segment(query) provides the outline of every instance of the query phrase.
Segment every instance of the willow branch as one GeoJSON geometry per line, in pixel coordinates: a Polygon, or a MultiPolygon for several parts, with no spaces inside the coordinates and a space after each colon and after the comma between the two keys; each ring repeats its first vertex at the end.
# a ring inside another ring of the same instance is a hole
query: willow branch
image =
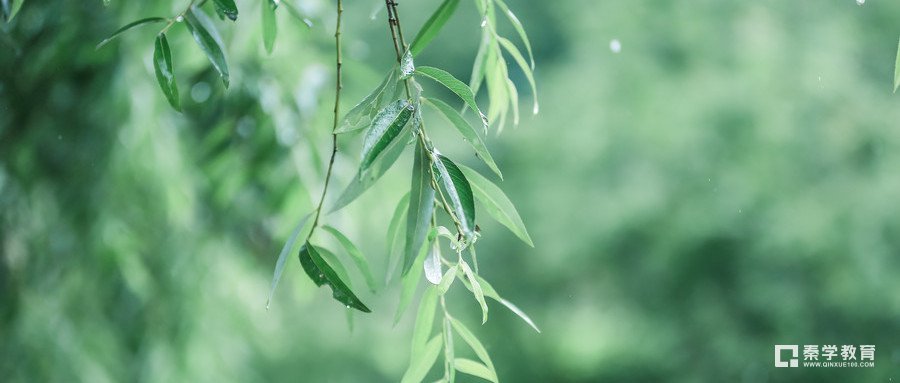
{"type": "Polygon", "coordinates": [[[342,0],[337,0],[337,16],[335,36],[336,58],[336,90],[333,113],[332,144],[332,150],[327,170],[322,193],[318,204],[310,233],[307,239],[311,237],[318,225],[321,212],[330,181],[337,151],[337,136],[336,132],[339,120],[339,112],[342,84],[342,66],[341,43],[341,26],[343,9],[342,4],[342,0]]]}

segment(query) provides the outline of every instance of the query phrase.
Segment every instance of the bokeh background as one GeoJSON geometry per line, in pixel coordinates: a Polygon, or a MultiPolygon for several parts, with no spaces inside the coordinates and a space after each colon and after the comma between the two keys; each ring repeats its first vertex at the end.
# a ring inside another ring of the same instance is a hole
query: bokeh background
{"type": "MultiPolygon", "coordinates": [[[[481,336],[505,382],[900,382],[900,99],[891,92],[894,59],[900,30],[900,2],[838,0],[509,1],[529,31],[536,57],[542,111],[487,142],[506,177],[500,184],[517,206],[537,246],[527,248],[503,227],[482,219],[481,272],[504,295],[529,313],[544,331],[539,335],[500,306],[493,306],[488,324],[477,327],[478,307],[467,293],[451,293],[449,304],[481,336]],[[773,344],[876,344],[876,368],[774,369],[773,344]]],[[[185,113],[171,111],[157,87],[150,62],[156,26],[137,29],[99,51],[93,45],[134,18],[176,15],[188,2],[90,1],[27,2],[0,37],[0,382],[206,382],[397,382],[407,365],[412,314],[393,326],[398,290],[395,282],[363,297],[375,313],[354,316],[352,332],[343,308],[307,279],[293,256],[272,307],[266,311],[265,298],[278,252],[299,217],[309,211],[321,187],[329,141],[333,79],[333,3],[322,0],[290,0],[313,25],[309,28],[283,7],[278,10],[279,34],[273,55],[264,54],[260,28],[260,1],[238,0],[238,22],[215,21],[226,40],[233,85],[226,91],[181,24],[169,32],[185,113]]],[[[382,2],[370,0],[345,3],[345,109],[377,84],[394,60],[382,2]]],[[[356,241],[381,275],[387,251],[385,234],[392,210],[408,184],[409,152],[371,191],[343,211],[324,218],[356,241]]],[[[416,62],[440,66],[466,80],[477,45],[480,20],[472,2],[463,1],[455,17],[416,62]]],[[[427,114],[441,150],[471,167],[480,164],[448,125],[427,114]]],[[[344,139],[336,167],[336,191],[354,175],[359,137],[344,139]]],[[[439,1],[400,2],[405,31],[411,37],[439,1]]],[[[511,67],[527,111],[530,100],[522,73],[511,67]]]]}

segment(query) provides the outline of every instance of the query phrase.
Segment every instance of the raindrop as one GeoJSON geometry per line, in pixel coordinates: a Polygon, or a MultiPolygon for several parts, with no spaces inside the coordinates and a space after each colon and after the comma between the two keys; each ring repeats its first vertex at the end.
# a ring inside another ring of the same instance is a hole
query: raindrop
{"type": "Polygon", "coordinates": [[[347,310],[348,309],[351,309],[351,306],[350,305],[346,305],[347,310]]]}
{"type": "Polygon", "coordinates": [[[609,46],[610,50],[614,53],[618,53],[621,51],[622,45],[621,47],[621,42],[617,39],[613,39],[612,41],[611,39],[609,46]]]}
{"type": "Polygon", "coordinates": [[[856,0],[856,3],[860,6],[864,5],[865,4],[865,0],[856,0]]]}
{"type": "Polygon", "coordinates": [[[487,23],[488,21],[486,16],[485,15],[482,19],[480,27],[483,28],[487,26],[487,23]]]}
{"type": "Polygon", "coordinates": [[[183,22],[183,16],[180,15],[176,17],[176,22],[183,22]]]}

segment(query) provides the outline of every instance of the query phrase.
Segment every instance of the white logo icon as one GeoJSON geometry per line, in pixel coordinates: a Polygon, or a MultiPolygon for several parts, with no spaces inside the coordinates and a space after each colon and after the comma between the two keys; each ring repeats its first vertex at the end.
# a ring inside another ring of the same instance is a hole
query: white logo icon
{"type": "Polygon", "coordinates": [[[798,359],[799,349],[798,345],[775,345],[775,367],[798,367],[798,359]],[[784,350],[790,350],[792,358],[785,362],[782,358],[784,350]]]}

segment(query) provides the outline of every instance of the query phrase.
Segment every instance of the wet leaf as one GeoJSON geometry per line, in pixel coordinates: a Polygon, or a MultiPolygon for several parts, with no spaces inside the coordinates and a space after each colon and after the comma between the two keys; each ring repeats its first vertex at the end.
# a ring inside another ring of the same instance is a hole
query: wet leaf
{"type": "Polygon", "coordinates": [[[363,304],[344,281],[339,277],[337,273],[322,257],[315,247],[307,243],[300,250],[299,255],[300,263],[307,274],[318,287],[327,284],[331,287],[333,298],[345,305],[367,313],[372,311],[363,304]]]}
{"type": "Polygon", "coordinates": [[[149,24],[167,21],[167,19],[162,17],[150,17],[141,19],[128,24],[120,28],[108,37],[96,45],[95,49],[99,49],[113,40],[125,32],[136,27],[144,25],[149,24]]]}
{"type": "Polygon", "coordinates": [[[530,85],[533,96],[533,113],[537,114],[539,108],[536,84],[532,70],[527,63],[521,53],[515,45],[505,38],[499,37],[498,41],[503,48],[510,54],[517,63],[525,75],[530,85]]]}
{"type": "Polygon", "coordinates": [[[464,83],[454,77],[449,73],[441,69],[432,67],[422,66],[415,69],[416,73],[432,79],[449,89],[464,101],[466,105],[480,116],[485,129],[487,128],[488,124],[487,118],[478,107],[471,89],[464,83]]]}
{"type": "Polygon", "coordinates": [[[466,142],[470,144],[477,154],[488,166],[493,171],[502,179],[502,174],[480,136],[478,134],[474,127],[470,124],[453,108],[439,99],[423,98],[427,104],[433,107],[444,115],[444,116],[460,133],[466,142]]]}
{"type": "Polygon", "coordinates": [[[400,64],[400,79],[404,80],[410,77],[415,71],[415,67],[412,55],[408,49],[402,57],[400,64]]]}
{"type": "Polygon", "coordinates": [[[434,207],[434,200],[435,192],[431,184],[430,159],[426,151],[421,145],[416,145],[411,181],[410,198],[407,216],[406,238],[403,262],[402,276],[408,272],[416,256],[421,249],[430,228],[434,207]]]}
{"type": "Polygon", "coordinates": [[[440,284],[442,280],[441,259],[440,250],[438,242],[433,242],[433,243],[424,262],[423,268],[426,278],[431,284],[438,285],[440,284]]]}
{"type": "Polygon", "coordinates": [[[475,197],[492,218],[506,227],[524,242],[534,248],[533,242],[526,228],[513,204],[500,188],[474,170],[464,166],[459,166],[460,169],[467,179],[475,197]]]}
{"type": "Polygon", "coordinates": [[[322,227],[322,229],[332,235],[342,246],[353,261],[363,276],[370,290],[374,292],[376,288],[376,283],[367,260],[359,249],[353,244],[351,240],[338,230],[335,228],[327,225],[322,227]]]}
{"type": "Polygon", "coordinates": [[[165,34],[159,34],[156,38],[153,59],[154,65],[154,69],[159,85],[170,105],[176,110],[181,111],[179,95],[173,68],[173,64],[170,49],[165,34]]]}
{"type": "Polygon", "coordinates": [[[451,206],[464,234],[469,238],[474,237],[475,216],[474,201],[471,187],[468,181],[456,164],[447,158],[439,154],[433,154],[432,163],[433,171],[437,178],[438,182],[443,188],[446,197],[451,206]]]}
{"type": "Polygon", "coordinates": [[[196,42],[220,75],[226,88],[229,86],[229,71],[223,51],[223,43],[212,21],[200,10],[196,7],[192,7],[189,11],[185,13],[186,24],[196,42]]]}
{"type": "Polygon", "coordinates": [[[520,21],[505,3],[503,0],[495,0],[495,3],[499,6],[500,10],[509,20],[518,34],[525,46],[530,60],[530,68],[534,69],[534,58],[531,45],[524,27],[520,21]]]}
{"type": "Polygon", "coordinates": [[[368,127],[372,117],[379,109],[385,98],[390,96],[385,93],[393,93],[393,86],[396,81],[396,69],[392,69],[378,86],[358,104],[351,109],[344,117],[334,133],[338,134],[350,132],[362,129],[368,127]]]}
{"type": "Polygon", "coordinates": [[[469,346],[489,370],[495,375],[496,375],[493,364],[486,349],[483,345],[477,338],[463,323],[456,319],[451,317],[450,320],[454,329],[459,335],[469,346]]]}
{"type": "Polygon", "coordinates": [[[238,14],[238,10],[233,0],[214,0],[214,5],[218,12],[220,12],[234,22],[237,18],[238,14]]]}
{"type": "Polygon", "coordinates": [[[377,113],[368,130],[364,139],[362,155],[362,162],[360,168],[360,174],[364,175],[371,165],[393,141],[399,137],[401,132],[413,114],[414,108],[407,100],[400,99],[390,104],[377,113]]]}

